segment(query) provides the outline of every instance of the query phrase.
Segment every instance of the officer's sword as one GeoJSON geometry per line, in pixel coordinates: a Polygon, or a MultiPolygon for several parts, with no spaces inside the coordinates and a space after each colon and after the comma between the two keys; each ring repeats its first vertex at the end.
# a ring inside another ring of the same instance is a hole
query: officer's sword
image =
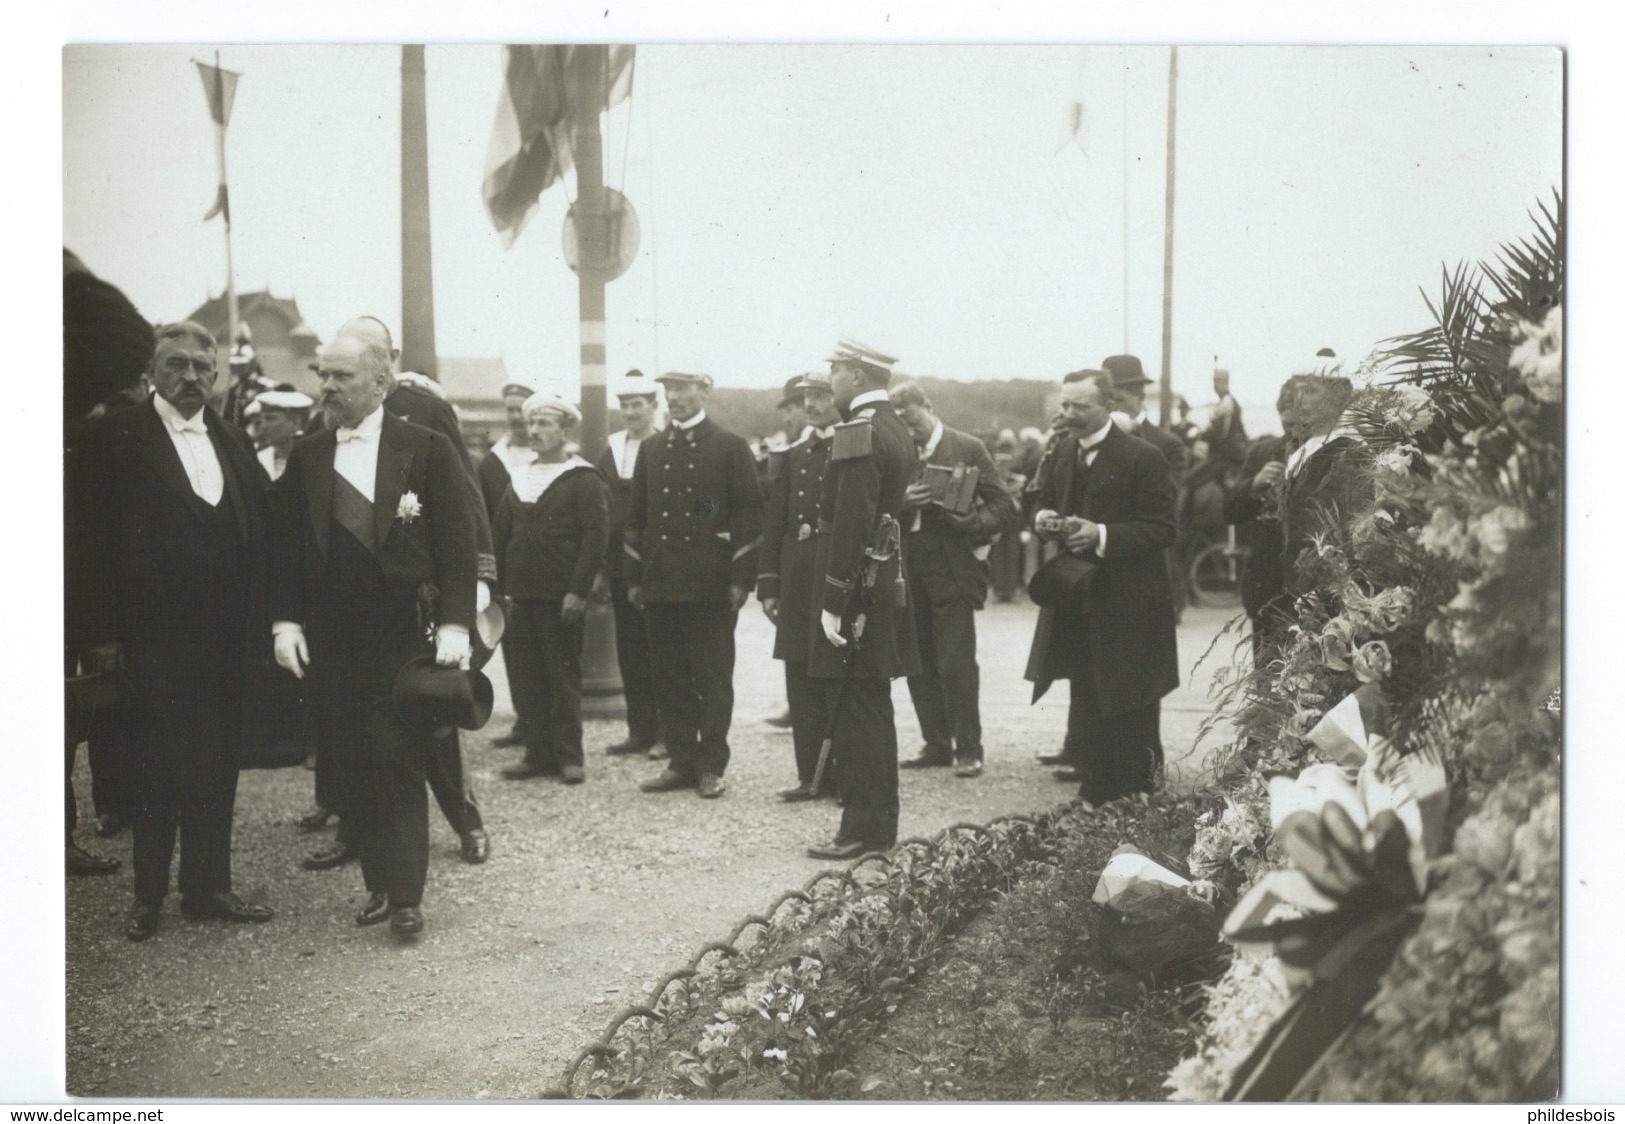
{"type": "Polygon", "coordinates": [[[830,712],[813,779],[813,789],[816,794],[821,788],[831,756],[834,736],[857,665],[868,615],[881,563],[898,553],[900,541],[900,527],[891,515],[882,515],[874,537],[874,543],[865,549],[856,584],[858,596],[850,601],[842,620],[842,634],[847,637],[845,670],[830,712]]]}

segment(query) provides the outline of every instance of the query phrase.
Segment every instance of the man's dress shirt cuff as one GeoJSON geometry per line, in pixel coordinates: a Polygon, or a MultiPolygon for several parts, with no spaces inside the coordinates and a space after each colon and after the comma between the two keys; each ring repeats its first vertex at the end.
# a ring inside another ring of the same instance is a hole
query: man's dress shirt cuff
{"type": "Polygon", "coordinates": [[[1108,528],[1104,523],[1098,525],[1099,538],[1095,551],[1098,558],[1104,559],[1106,555],[1107,543],[1107,534],[1108,528]]]}
{"type": "Polygon", "coordinates": [[[272,633],[273,637],[279,636],[288,633],[296,633],[303,636],[303,627],[300,623],[288,621],[277,621],[272,623],[272,633]]]}

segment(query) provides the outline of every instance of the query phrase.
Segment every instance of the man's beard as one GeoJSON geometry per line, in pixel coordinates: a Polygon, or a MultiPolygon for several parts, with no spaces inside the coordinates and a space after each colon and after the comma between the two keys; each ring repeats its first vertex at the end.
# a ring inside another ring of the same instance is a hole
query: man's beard
{"type": "Polygon", "coordinates": [[[330,430],[336,430],[347,425],[343,415],[343,405],[335,401],[324,401],[321,406],[321,412],[325,427],[330,430]]]}

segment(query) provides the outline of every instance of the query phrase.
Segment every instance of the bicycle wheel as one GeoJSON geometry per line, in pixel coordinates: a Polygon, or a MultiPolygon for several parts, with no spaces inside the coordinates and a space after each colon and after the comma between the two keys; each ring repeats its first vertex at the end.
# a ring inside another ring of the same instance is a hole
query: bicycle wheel
{"type": "Polygon", "coordinates": [[[1200,550],[1191,562],[1190,579],[1195,600],[1201,604],[1214,607],[1227,608],[1241,604],[1239,578],[1241,566],[1240,552],[1233,550],[1225,542],[1216,542],[1200,550]]]}

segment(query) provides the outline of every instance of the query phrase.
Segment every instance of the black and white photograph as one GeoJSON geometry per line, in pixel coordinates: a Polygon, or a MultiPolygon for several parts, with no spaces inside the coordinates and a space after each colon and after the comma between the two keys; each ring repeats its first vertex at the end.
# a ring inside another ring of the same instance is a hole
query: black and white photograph
{"type": "Polygon", "coordinates": [[[32,1029],[62,1064],[14,1098],[82,1102],[702,1101],[1536,1104],[1622,1092],[1567,1021],[1590,1002],[1583,970],[1612,939],[1564,891],[1599,861],[1576,828],[1565,745],[1565,523],[1578,383],[1565,359],[1570,52],[1552,39],[1421,43],[1009,35],[679,40],[519,26],[503,38],[256,43],[196,26],[193,39],[75,38],[61,44],[62,498],[36,520],[63,547],[61,596],[63,769],[38,748],[40,824],[61,807],[65,870],[35,872],[63,957],[38,968],[56,1015],[32,1029]]]}

